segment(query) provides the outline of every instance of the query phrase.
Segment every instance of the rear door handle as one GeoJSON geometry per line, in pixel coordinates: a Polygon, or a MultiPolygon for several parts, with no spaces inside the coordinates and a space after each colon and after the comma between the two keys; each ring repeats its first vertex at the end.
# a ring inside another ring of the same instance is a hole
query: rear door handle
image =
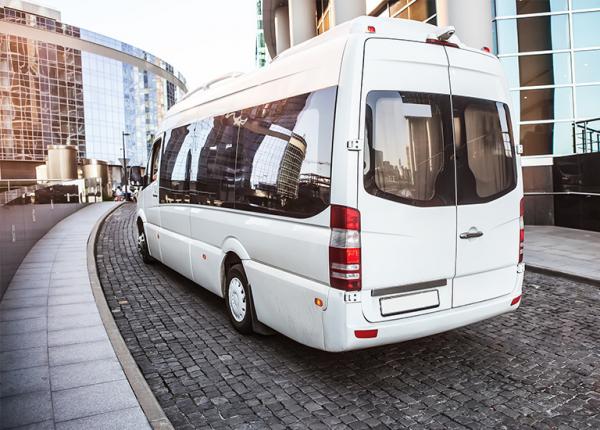
{"type": "Polygon", "coordinates": [[[464,232],[459,235],[460,238],[462,239],[466,239],[475,238],[483,236],[483,232],[476,230],[474,231],[464,232]]]}

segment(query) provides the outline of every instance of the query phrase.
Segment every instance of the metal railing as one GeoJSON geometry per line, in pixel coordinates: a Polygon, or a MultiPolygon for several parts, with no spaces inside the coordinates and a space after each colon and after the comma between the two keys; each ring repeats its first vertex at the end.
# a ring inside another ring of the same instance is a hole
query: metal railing
{"type": "Polygon", "coordinates": [[[583,153],[600,152],[600,118],[595,118],[591,119],[579,121],[573,123],[573,153],[583,153]]]}

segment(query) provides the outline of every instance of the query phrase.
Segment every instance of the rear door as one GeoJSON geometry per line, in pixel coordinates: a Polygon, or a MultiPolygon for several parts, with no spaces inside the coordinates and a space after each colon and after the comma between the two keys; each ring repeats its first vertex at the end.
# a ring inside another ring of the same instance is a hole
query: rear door
{"type": "Polygon", "coordinates": [[[457,239],[456,276],[454,280],[453,307],[460,306],[498,297],[509,293],[514,289],[517,277],[520,201],[522,194],[518,186],[517,157],[513,140],[506,88],[499,61],[491,56],[462,49],[446,48],[450,65],[450,82],[453,104],[453,122],[456,153],[457,191],[457,239]]]}
{"type": "Polygon", "coordinates": [[[443,47],[430,44],[374,38],[366,40],[362,92],[362,119],[364,126],[363,174],[358,186],[358,207],[361,213],[361,225],[363,312],[368,321],[383,321],[451,308],[452,283],[455,271],[456,231],[455,176],[453,154],[448,63],[443,47]],[[385,300],[424,292],[425,296],[402,299],[397,303],[385,300]]]}

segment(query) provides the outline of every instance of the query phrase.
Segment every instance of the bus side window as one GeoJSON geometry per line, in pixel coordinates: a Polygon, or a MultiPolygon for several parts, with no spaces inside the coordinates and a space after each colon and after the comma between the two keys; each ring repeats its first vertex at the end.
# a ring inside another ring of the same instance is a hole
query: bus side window
{"type": "Polygon", "coordinates": [[[162,141],[161,139],[154,143],[152,154],[150,170],[149,174],[151,183],[158,179],[158,172],[160,157],[160,150],[162,141]]]}

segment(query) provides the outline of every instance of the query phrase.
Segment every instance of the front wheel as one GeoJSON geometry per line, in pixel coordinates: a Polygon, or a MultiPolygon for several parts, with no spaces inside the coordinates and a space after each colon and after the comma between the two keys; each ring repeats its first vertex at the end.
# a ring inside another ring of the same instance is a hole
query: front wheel
{"type": "Polygon", "coordinates": [[[137,244],[138,246],[138,250],[141,256],[144,263],[149,264],[154,261],[153,257],[150,255],[148,245],[147,239],[143,228],[138,234],[137,244]]]}
{"type": "Polygon", "coordinates": [[[232,323],[235,329],[241,333],[248,334],[252,332],[252,322],[251,307],[250,292],[247,279],[241,264],[235,264],[227,272],[225,297],[227,312],[232,323]]]}

